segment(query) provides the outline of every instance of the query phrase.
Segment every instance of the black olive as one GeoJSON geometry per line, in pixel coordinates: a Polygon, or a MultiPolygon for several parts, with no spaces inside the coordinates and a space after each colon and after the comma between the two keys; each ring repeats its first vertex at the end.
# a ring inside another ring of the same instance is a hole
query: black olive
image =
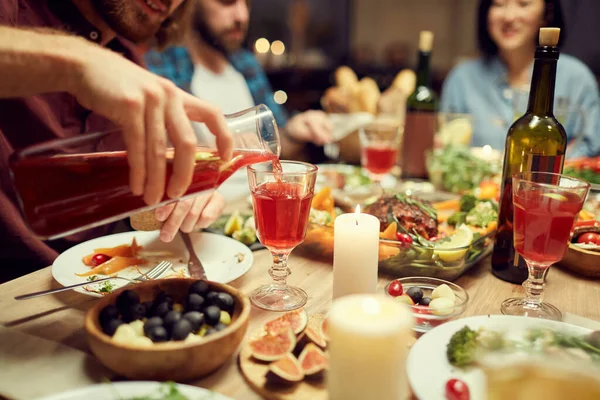
{"type": "Polygon", "coordinates": [[[207,305],[214,305],[216,304],[216,300],[218,297],[219,293],[214,291],[211,291],[206,294],[205,298],[207,305]]]}
{"type": "Polygon", "coordinates": [[[190,286],[189,290],[189,294],[190,294],[194,293],[202,296],[209,292],[209,286],[207,282],[203,280],[200,280],[195,282],[190,286]]]}
{"type": "Polygon", "coordinates": [[[150,317],[145,323],[143,328],[146,336],[149,336],[150,331],[155,327],[158,326],[163,327],[164,323],[163,319],[159,317],[150,317]]]}
{"type": "Polygon", "coordinates": [[[101,325],[103,325],[113,319],[118,319],[119,315],[119,313],[118,308],[114,305],[108,305],[101,310],[99,314],[99,321],[101,325]]]}
{"type": "Polygon", "coordinates": [[[600,349],[600,331],[594,331],[587,336],[586,340],[588,344],[597,348],[598,349],[600,349]]]}
{"type": "Polygon", "coordinates": [[[175,325],[177,321],[179,321],[182,317],[181,313],[176,311],[169,311],[164,318],[164,326],[167,330],[168,333],[172,333],[173,326],[175,325]]]}
{"type": "Polygon", "coordinates": [[[138,304],[133,304],[128,307],[123,314],[123,320],[126,322],[130,322],[143,319],[146,314],[146,310],[144,306],[140,303],[136,303],[138,304]]]}
{"type": "Polygon", "coordinates": [[[119,326],[123,324],[124,322],[118,319],[114,319],[110,320],[106,323],[102,325],[102,329],[104,333],[110,336],[113,336],[119,326]]]}
{"type": "Polygon", "coordinates": [[[119,294],[116,300],[116,306],[123,315],[125,312],[131,305],[140,303],[140,300],[138,294],[130,290],[126,290],[119,294]]]}
{"type": "Polygon", "coordinates": [[[192,293],[193,294],[189,294],[185,305],[185,310],[186,312],[193,311],[202,311],[205,306],[206,305],[205,300],[202,296],[198,294],[192,293]]]}
{"type": "Polygon", "coordinates": [[[146,310],[145,318],[151,318],[153,315],[154,309],[154,305],[152,301],[149,301],[142,303],[144,306],[146,310]]]}
{"type": "Polygon", "coordinates": [[[192,331],[192,324],[186,319],[179,319],[174,325],[172,330],[171,339],[175,341],[184,340],[192,331]]]}
{"type": "Polygon", "coordinates": [[[407,295],[413,300],[414,304],[419,304],[421,300],[423,297],[423,292],[421,288],[417,287],[410,287],[406,292],[407,295]]]}
{"type": "Polygon", "coordinates": [[[196,311],[191,311],[184,314],[183,318],[187,319],[191,324],[192,326],[192,330],[195,332],[199,330],[200,328],[204,323],[205,319],[203,313],[196,311]]]}
{"type": "Polygon", "coordinates": [[[219,323],[221,311],[219,307],[214,305],[213,305],[206,307],[204,311],[206,324],[213,326],[217,325],[219,323]]]}
{"type": "Polygon", "coordinates": [[[205,331],[204,336],[208,336],[217,332],[217,331],[214,327],[210,327],[205,331]]]}
{"type": "Polygon", "coordinates": [[[170,307],[171,306],[174,304],[174,300],[173,299],[170,295],[163,291],[158,294],[154,300],[154,304],[158,305],[159,304],[165,302],[169,303],[170,307]]]}
{"type": "Polygon", "coordinates": [[[154,316],[158,316],[159,317],[164,318],[168,312],[172,310],[172,306],[167,302],[162,302],[164,303],[157,304],[154,309],[154,316]]]}
{"type": "Polygon", "coordinates": [[[419,303],[419,305],[425,306],[429,306],[429,302],[430,303],[432,299],[429,297],[423,297],[419,303]]]}
{"type": "Polygon", "coordinates": [[[218,293],[215,303],[221,310],[231,313],[233,312],[234,304],[234,300],[232,296],[230,294],[226,293],[218,293]]]}
{"type": "Polygon", "coordinates": [[[149,338],[154,342],[163,342],[168,341],[168,335],[166,329],[162,326],[154,326],[153,328],[149,330],[148,335],[149,338]]]}
{"type": "Polygon", "coordinates": [[[218,324],[214,326],[214,329],[218,332],[222,331],[227,328],[227,325],[226,325],[222,323],[218,323],[218,324]]]}

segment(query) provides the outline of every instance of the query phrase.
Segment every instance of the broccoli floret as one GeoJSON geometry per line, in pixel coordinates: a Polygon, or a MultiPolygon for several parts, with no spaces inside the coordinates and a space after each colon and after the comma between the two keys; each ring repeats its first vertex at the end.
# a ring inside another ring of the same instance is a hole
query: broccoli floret
{"type": "Polygon", "coordinates": [[[454,334],[451,338],[447,346],[447,352],[446,352],[448,360],[452,365],[459,367],[464,367],[474,363],[476,352],[478,345],[478,333],[466,326],[454,334]]]}
{"type": "Polygon", "coordinates": [[[450,225],[455,226],[459,226],[465,223],[467,215],[467,213],[465,212],[460,211],[453,214],[447,219],[447,223],[450,225]]]}
{"type": "Polygon", "coordinates": [[[466,194],[461,197],[459,201],[460,209],[460,211],[464,212],[468,212],[472,210],[475,206],[477,202],[477,198],[473,195],[469,194],[466,194]]]}

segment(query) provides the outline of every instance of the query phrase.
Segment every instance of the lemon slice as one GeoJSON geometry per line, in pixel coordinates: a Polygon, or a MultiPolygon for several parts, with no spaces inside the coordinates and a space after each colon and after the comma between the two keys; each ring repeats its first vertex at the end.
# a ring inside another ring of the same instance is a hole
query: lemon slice
{"type": "Polygon", "coordinates": [[[243,227],[244,221],[240,214],[238,210],[235,210],[231,215],[227,221],[224,228],[224,234],[228,236],[230,236],[235,232],[242,229],[243,227]]]}
{"type": "Polygon", "coordinates": [[[473,242],[473,233],[467,226],[463,224],[458,229],[448,242],[444,242],[437,246],[434,252],[442,261],[449,262],[454,262],[459,260],[464,257],[469,248],[452,251],[451,249],[454,249],[463,247],[467,247],[473,242]]]}
{"type": "Polygon", "coordinates": [[[558,193],[544,193],[543,196],[556,200],[564,202],[564,201],[568,201],[568,198],[558,193]]]}

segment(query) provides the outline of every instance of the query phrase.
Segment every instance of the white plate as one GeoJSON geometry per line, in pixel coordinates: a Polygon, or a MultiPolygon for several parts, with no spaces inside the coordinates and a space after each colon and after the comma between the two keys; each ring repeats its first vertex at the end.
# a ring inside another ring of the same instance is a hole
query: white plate
{"type": "MultiPolygon", "coordinates": [[[[161,383],[157,382],[118,382],[94,385],[37,399],[40,400],[88,400],[92,399],[103,400],[126,400],[132,398],[145,396],[158,399],[161,383]]],[[[186,385],[176,384],[178,391],[191,400],[231,400],[231,398],[202,388],[186,385]]]]}
{"type": "MultiPolygon", "coordinates": [[[[147,271],[163,259],[173,262],[173,271],[165,273],[163,277],[183,271],[187,277],[187,267],[188,253],[179,234],[170,244],[160,241],[158,231],[146,232],[136,232],[121,233],[97,238],[77,245],[69,249],[57,257],[52,266],[52,272],[54,279],[64,286],[80,283],[88,278],[76,276],[91,269],[82,262],[83,257],[92,253],[94,249],[112,247],[131,243],[134,237],[144,251],[156,251],[169,252],[172,256],[147,257],[148,265],[140,268],[141,273],[147,271]]],[[[220,283],[228,283],[241,276],[249,270],[253,262],[253,255],[247,246],[231,238],[216,234],[203,232],[190,234],[194,248],[204,267],[208,279],[220,283]],[[242,260],[238,262],[238,256],[241,252],[242,260]]],[[[140,275],[133,266],[119,272],[119,276],[130,278],[140,275]]],[[[81,287],[74,290],[88,295],[100,297],[97,293],[90,292],[81,287]]],[[[127,284],[125,280],[115,279],[111,281],[117,288],[127,284]]]]}
{"type": "Polygon", "coordinates": [[[478,368],[472,368],[468,370],[462,370],[452,366],[448,361],[446,355],[447,344],[454,333],[467,325],[474,330],[483,327],[498,331],[506,331],[510,337],[520,337],[526,330],[536,327],[544,327],[576,335],[584,335],[592,331],[589,329],[560,322],[531,318],[499,315],[471,317],[455,320],[436,327],[421,337],[411,349],[407,361],[407,372],[410,384],[415,394],[419,399],[436,400],[445,400],[445,383],[452,378],[458,378],[465,382],[469,388],[472,400],[485,399],[485,377],[483,371],[478,368]]]}

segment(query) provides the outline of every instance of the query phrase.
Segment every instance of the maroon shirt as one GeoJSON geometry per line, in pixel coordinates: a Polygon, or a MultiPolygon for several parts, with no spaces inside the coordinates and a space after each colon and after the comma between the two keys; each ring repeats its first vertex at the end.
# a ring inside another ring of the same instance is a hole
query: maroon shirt
{"type": "MultiPolygon", "coordinates": [[[[60,252],[80,241],[107,233],[107,228],[92,230],[64,239],[46,242],[39,240],[30,232],[19,211],[15,190],[9,175],[8,158],[13,152],[34,144],[53,139],[68,137],[87,132],[97,132],[116,128],[111,121],[80,106],[74,96],[67,93],[52,93],[22,98],[0,99],[0,260],[3,264],[0,268],[0,280],[10,275],[17,276],[50,265],[60,252]]],[[[94,42],[101,42],[101,33],[84,18],[70,0],[0,0],[0,24],[15,27],[44,27],[62,30],[85,37],[94,42]]],[[[136,55],[134,45],[117,37],[106,46],[141,65],[141,58],[136,55]]]]}

